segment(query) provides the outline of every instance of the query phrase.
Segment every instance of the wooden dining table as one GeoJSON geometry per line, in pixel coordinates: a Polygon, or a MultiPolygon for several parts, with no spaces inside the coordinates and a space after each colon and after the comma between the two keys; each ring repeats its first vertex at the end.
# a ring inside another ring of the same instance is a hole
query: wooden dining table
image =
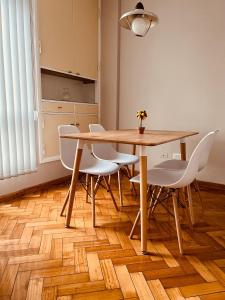
{"type": "Polygon", "coordinates": [[[80,163],[82,156],[83,148],[85,144],[94,143],[108,143],[127,144],[137,146],[139,146],[140,170],[140,201],[141,223],[141,248],[142,254],[147,254],[147,182],[147,163],[148,158],[147,151],[147,147],[152,147],[179,140],[180,144],[181,159],[186,160],[186,138],[187,138],[197,134],[199,132],[181,131],[153,130],[148,130],[143,134],[139,134],[136,129],[130,129],[128,130],[118,130],[90,133],[91,132],[86,133],[68,134],[60,136],[60,138],[75,139],[78,141],[74,162],[74,166],[72,175],[66,220],[66,227],[70,227],[70,224],[75,196],[76,188],[78,179],[80,163]]]}

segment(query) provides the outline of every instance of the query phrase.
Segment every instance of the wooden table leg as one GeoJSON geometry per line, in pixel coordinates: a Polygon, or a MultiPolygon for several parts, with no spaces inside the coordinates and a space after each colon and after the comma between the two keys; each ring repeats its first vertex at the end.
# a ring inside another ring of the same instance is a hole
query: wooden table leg
{"type": "Polygon", "coordinates": [[[83,142],[79,140],[78,140],[75,158],[74,163],[73,173],[72,176],[70,188],[69,202],[67,214],[66,219],[66,223],[65,227],[70,227],[70,224],[73,206],[75,194],[76,186],[78,179],[80,163],[82,156],[83,146],[83,142]]]}
{"type": "Polygon", "coordinates": [[[141,222],[141,249],[143,255],[147,254],[147,160],[146,147],[144,146],[140,146],[140,202],[141,222]]]}
{"type": "Polygon", "coordinates": [[[180,142],[180,146],[181,160],[186,160],[186,144],[184,139],[181,139],[180,142]]]}

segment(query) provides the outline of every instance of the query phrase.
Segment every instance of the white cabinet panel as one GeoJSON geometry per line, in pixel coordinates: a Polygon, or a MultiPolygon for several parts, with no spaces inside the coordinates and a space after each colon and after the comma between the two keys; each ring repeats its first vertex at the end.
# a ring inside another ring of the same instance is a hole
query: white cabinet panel
{"type": "Polygon", "coordinates": [[[76,127],[77,125],[81,132],[89,132],[89,124],[93,123],[97,123],[98,121],[98,116],[93,114],[75,114],[75,121],[76,127]]]}
{"type": "Polygon", "coordinates": [[[59,145],[58,126],[61,125],[65,125],[74,124],[75,121],[74,114],[63,114],[43,113],[43,141],[44,157],[54,157],[59,155],[59,145]]]}
{"type": "Polygon", "coordinates": [[[74,33],[73,12],[73,0],[39,0],[38,3],[39,27],[39,37],[41,45],[41,66],[44,66],[46,68],[55,69],[64,72],[72,71],[73,63],[74,65],[75,47],[75,41],[73,38],[74,33]]]}
{"type": "Polygon", "coordinates": [[[72,73],[79,76],[96,80],[98,72],[98,0],[39,0],[38,3],[39,27],[39,37],[41,45],[41,66],[47,69],[56,70],[67,73],[72,73]]]}

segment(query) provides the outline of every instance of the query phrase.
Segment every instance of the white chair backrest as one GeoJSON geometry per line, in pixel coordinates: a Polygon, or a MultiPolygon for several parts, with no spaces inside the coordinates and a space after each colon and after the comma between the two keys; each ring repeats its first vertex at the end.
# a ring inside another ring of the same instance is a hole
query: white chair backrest
{"type": "MultiPolygon", "coordinates": [[[[113,147],[110,143],[94,143],[92,146],[92,151],[94,155],[98,158],[108,160],[113,159],[117,157],[117,153],[113,147]]],[[[91,132],[104,132],[105,130],[103,126],[99,124],[89,124],[90,133],[91,132]]]]}
{"type": "Polygon", "coordinates": [[[184,187],[192,183],[197,176],[198,173],[201,165],[203,161],[201,157],[204,157],[204,163],[206,164],[208,160],[209,155],[216,135],[218,131],[215,131],[208,133],[198,144],[193,152],[189,161],[186,169],[183,175],[180,180],[179,180],[172,186],[177,188],[182,187],[184,187]]]}
{"type": "MultiPolygon", "coordinates": [[[[59,142],[60,158],[62,163],[65,168],[69,169],[73,169],[74,160],[77,146],[77,140],[75,139],[59,138],[59,142]]],[[[92,156],[91,151],[86,147],[84,147],[82,155],[82,161],[81,159],[80,169],[82,169],[87,168],[91,166],[95,163],[96,159],[92,156]]],[[[60,125],[59,127],[58,125],[58,130],[59,136],[67,134],[73,134],[80,133],[80,131],[77,126],[69,125],[60,125]]]]}
{"type": "MultiPolygon", "coordinates": [[[[199,166],[199,171],[202,171],[204,169],[208,162],[210,152],[211,148],[210,147],[209,151],[206,151],[203,153],[202,154],[199,166]]],[[[219,131],[220,130],[216,130],[211,132],[208,134],[213,133],[211,134],[215,133],[214,138],[215,136],[219,131]]],[[[213,141],[212,142],[213,144],[213,141]]]]}

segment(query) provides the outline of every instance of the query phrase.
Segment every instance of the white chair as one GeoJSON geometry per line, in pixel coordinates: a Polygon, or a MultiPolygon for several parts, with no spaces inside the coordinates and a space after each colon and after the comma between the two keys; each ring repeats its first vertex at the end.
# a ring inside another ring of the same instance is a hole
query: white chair
{"type": "MultiPolygon", "coordinates": [[[[215,131],[206,135],[199,143],[192,154],[186,168],[174,170],[165,169],[161,168],[154,168],[148,171],[148,175],[147,179],[148,185],[152,185],[156,186],[163,187],[170,189],[172,195],[174,211],[176,227],[178,240],[179,248],[181,255],[183,252],[182,239],[181,235],[179,219],[178,211],[177,198],[177,190],[183,188],[187,186],[189,201],[193,202],[190,193],[190,185],[196,177],[202,164],[202,157],[208,158],[209,154],[215,138],[217,132],[215,131]]],[[[135,183],[140,183],[140,177],[139,175],[132,178],[131,181],[135,183]]],[[[138,222],[140,217],[140,210],[133,225],[132,231],[138,222]]]]}
{"type": "MultiPolygon", "coordinates": [[[[187,167],[188,161],[183,160],[179,160],[174,159],[170,160],[167,160],[160,163],[154,166],[154,168],[159,168],[173,170],[184,169],[187,167]]],[[[199,167],[199,172],[203,170],[207,164],[209,156],[209,152],[207,153],[203,153],[203,155],[202,155],[199,167]]],[[[220,131],[218,130],[216,130],[209,133],[214,133],[216,134],[220,131]]]]}
{"type": "MultiPolygon", "coordinates": [[[[86,146],[83,150],[82,157],[80,165],[80,172],[91,176],[91,187],[92,209],[92,218],[93,226],[95,226],[95,195],[102,179],[105,179],[105,176],[108,176],[117,172],[119,168],[117,164],[108,161],[96,159],[92,154],[90,150],[86,146]],[[94,177],[97,176],[98,178],[94,187],[94,177]]],[[[64,138],[59,138],[60,152],[60,158],[62,163],[65,168],[72,171],[73,169],[74,159],[76,151],[77,145],[77,140],[68,139],[64,138]]],[[[59,136],[67,134],[71,134],[80,133],[79,129],[75,126],[69,125],[62,125],[58,127],[59,136]]],[[[107,188],[111,196],[114,205],[116,210],[119,211],[114,197],[112,193],[111,188],[107,180],[104,180],[107,188]]],[[[62,210],[61,215],[63,214],[67,204],[69,197],[69,191],[68,191],[62,210]]],[[[87,191],[88,189],[88,178],[87,180],[87,191]]]]}
{"type": "MultiPolygon", "coordinates": [[[[116,151],[112,145],[108,143],[94,143],[92,146],[92,151],[95,157],[99,159],[103,159],[111,162],[116,163],[121,167],[123,166],[126,168],[128,175],[129,180],[131,176],[130,170],[128,166],[133,165],[139,161],[139,156],[123,153],[116,151]]],[[[89,124],[90,133],[91,132],[104,132],[105,130],[103,126],[99,124],[89,124]]],[[[119,189],[120,205],[123,206],[122,190],[121,183],[121,172],[119,168],[118,173],[118,185],[119,189]]],[[[134,191],[135,191],[135,187],[133,186],[134,191]]]]}
{"type": "MultiPolygon", "coordinates": [[[[173,159],[171,160],[167,160],[160,163],[154,166],[154,168],[158,168],[168,170],[183,170],[187,167],[188,163],[188,161],[184,160],[179,160],[173,159]]],[[[199,172],[203,170],[206,166],[208,161],[209,156],[209,152],[204,152],[200,159],[199,172]]],[[[198,193],[199,197],[202,203],[202,198],[201,196],[199,187],[196,178],[193,182],[196,190],[198,193]]],[[[194,214],[191,214],[191,219],[193,225],[194,223],[194,219],[195,221],[194,214]]],[[[215,133],[216,135],[219,131],[219,130],[215,130],[209,133],[215,133]]]]}

